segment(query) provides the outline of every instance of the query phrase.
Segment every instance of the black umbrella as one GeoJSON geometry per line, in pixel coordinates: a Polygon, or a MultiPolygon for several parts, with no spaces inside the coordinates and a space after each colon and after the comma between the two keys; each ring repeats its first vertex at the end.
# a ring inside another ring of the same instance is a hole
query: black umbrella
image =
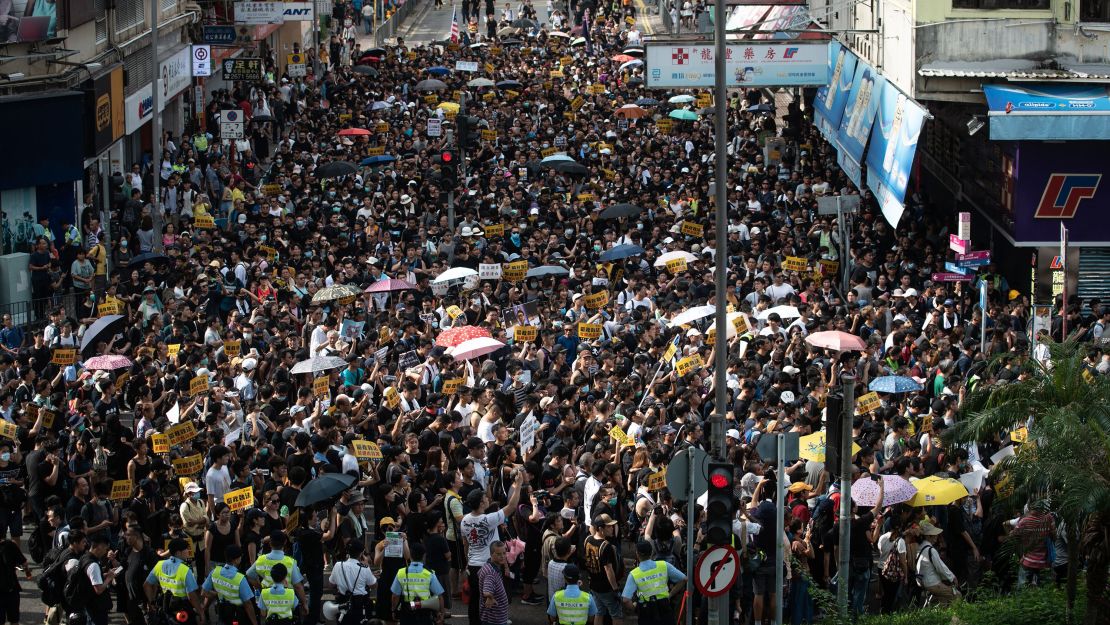
{"type": "Polygon", "coordinates": [[[274,118],[270,115],[264,114],[259,114],[252,117],[251,120],[252,123],[259,123],[272,122],[274,118]]]}
{"type": "Polygon", "coordinates": [[[626,55],[643,57],[645,53],[644,47],[639,46],[628,46],[621,52],[626,55]]]}
{"type": "Polygon", "coordinates": [[[295,507],[308,507],[337,496],[352,486],[356,480],[355,476],[345,473],[324,473],[308,483],[300,493],[295,501],[295,507]]]}
{"type": "Polygon", "coordinates": [[[659,105],[660,101],[656,99],[648,97],[643,97],[636,100],[635,104],[642,107],[659,105]]]}
{"type": "Polygon", "coordinates": [[[375,56],[380,57],[386,55],[386,50],[380,47],[376,47],[367,50],[363,52],[360,58],[363,58],[369,56],[375,56]]]}
{"type": "Polygon", "coordinates": [[[627,81],[627,85],[639,85],[644,83],[643,78],[639,76],[634,76],[627,81]]]}
{"type": "Polygon", "coordinates": [[[536,22],[530,19],[525,18],[521,18],[512,22],[511,26],[518,28],[530,29],[535,28],[536,22]]]}
{"type": "Polygon", "coordinates": [[[82,360],[96,355],[98,344],[102,341],[110,341],[118,333],[122,332],[126,325],[126,317],[122,315],[107,315],[97,319],[85,332],[81,344],[81,353],[82,360]]]}
{"type": "Polygon", "coordinates": [[[583,175],[588,172],[588,168],[582,164],[572,161],[561,161],[554,164],[552,168],[557,171],[565,174],[576,175],[583,175]]]}
{"type": "Polygon", "coordinates": [[[518,89],[522,87],[522,83],[516,80],[504,80],[496,83],[496,87],[503,89],[518,89]]]}
{"type": "Polygon", "coordinates": [[[418,91],[441,91],[447,89],[447,85],[442,81],[435,79],[427,79],[417,82],[414,88],[418,91]]]}
{"type": "Polygon", "coordinates": [[[373,77],[379,76],[379,72],[375,69],[369,66],[365,65],[357,65],[352,68],[352,71],[355,73],[373,77]]]}
{"type": "Polygon", "coordinates": [[[131,268],[144,265],[145,263],[149,262],[156,265],[159,264],[169,264],[170,260],[167,256],[157,253],[145,253],[133,257],[128,263],[131,268]]]}
{"type": "Polygon", "coordinates": [[[614,219],[633,216],[643,212],[644,208],[628,203],[621,203],[609,207],[603,210],[598,217],[601,219],[614,219]]]}
{"type": "Polygon", "coordinates": [[[356,165],[350,162],[344,161],[334,161],[323,164],[315,170],[318,177],[325,178],[333,178],[356,173],[358,169],[356,165]]]}
{"type": "Polygon", "coordinates": [[[503,46],[507,46],[522,45],[523,41],[519,39],[513,38],[506,38],[508,39],[501,40],[500,43],[503,46]]]}

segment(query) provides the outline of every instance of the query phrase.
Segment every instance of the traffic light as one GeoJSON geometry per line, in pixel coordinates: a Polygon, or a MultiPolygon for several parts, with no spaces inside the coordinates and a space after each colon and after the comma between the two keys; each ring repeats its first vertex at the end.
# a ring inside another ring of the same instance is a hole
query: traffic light
{"type": "Polygon", "coordinates": [[[734,478],[734,466],[729,463],[714,462],[709,464],[708,473],[708,486],[706,511],[707,521],[706,525],[707,529],[706,534],[708,545],[724,545],[731,544],[732,528],[732,521],[735,514],[736,502],[733,490],[734,478]]]}
{"type": "Polygon", "coordinates": [[[455,188],[458,184],[458,160],[455,152],[451,150],[443,150],[432,159],[440,165],[439,177],[439,181],[443,188],[449,190],[455,188]]]}
{"type": "Polygon", "coordinates": [[[481,130],[479,126],[480,119],[478,117],[469,115],[458,115],[456,118],[457,136],[457,143],[460,150],[464,152],[472,147],[476,147],[479,143],[481,136],[481,130]]]}
{"type": "Polygon", "coordinates": [[[824,469],[828,471],[830,476],[840,476],[840,458],[842,443],[842,425],[844,402],[842,387],[835,387],[826,394],[826,402],[824,424],[826,437],[824,469]]]}

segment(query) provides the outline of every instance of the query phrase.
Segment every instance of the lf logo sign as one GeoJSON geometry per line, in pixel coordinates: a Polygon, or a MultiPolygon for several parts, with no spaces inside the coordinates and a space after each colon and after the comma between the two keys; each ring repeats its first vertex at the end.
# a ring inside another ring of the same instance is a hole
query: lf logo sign
{"type": "Polygon", "coordinates": [[[1070,219],[1075,217],[1078,207],[1082,200],[1094,197],[1101,179],[1101,174],[1063,174],[1055,173],[1050,176],[1033,218],[1055,218],[1070,219]]]}

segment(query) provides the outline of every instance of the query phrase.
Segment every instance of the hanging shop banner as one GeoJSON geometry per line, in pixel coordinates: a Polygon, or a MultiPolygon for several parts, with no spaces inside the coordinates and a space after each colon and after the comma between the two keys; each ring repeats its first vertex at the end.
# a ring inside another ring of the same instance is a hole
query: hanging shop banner
{"type": "Polygon", "coordinates": [[[837,41],[832,41],[829,45],[828,61],[830,70],[830,82],[818,89],[814,103],[815,117],[819,129],[827,140],[837,146],[837,134],[855,73],[858,57],[837,41]]]}
{"type": "MultiPolygon", "coordinates": [[[[160,111],[165,108],[169,101],[192,84],[192,46],[184,46],[160,62],[159,79],[156,84],[161,90],[159,104],[160,111]]],[[[125,131],[129,135],[139,129],[153,117],[153,93],[154,83],[149,83],[125,99],[125,131]]]]}
{"type": "Polygon", "coordinates": [[[864,152],[879,103],[879,94],[886,82],[876,70],[866,63],[860,62],[856,64],[856,70],[844,113],[837,136],[839,147],[838,160],[845,172],[858,188],[862,188],[861,168],[864,152]]]}
{"type": "MultiPolygon", "coordinates": [[[[729,87],[813,86],[825,85],[829,80],[828,43],[763,43],[747,42],[743,44],[730,44],[725,52],[729,87]]],[[[714,86],[715,67],[714,46],[711,42],[703,45],[692,42],[673,42],[653,42],[645,44],[645,62],[647,69],[647,87],[652,88],[701,88],[714,86]]]]}
{"type": "Polygon", "coordinates": [[[880,93],[876,118],[866,160],[868,166],[867,183],[878,199],[885,218],[893,227],[897,226],[904,209],[904,199],[920,133],[926,114],[923,108],[907,97],[891,83],[886,82],[880,93]]]}

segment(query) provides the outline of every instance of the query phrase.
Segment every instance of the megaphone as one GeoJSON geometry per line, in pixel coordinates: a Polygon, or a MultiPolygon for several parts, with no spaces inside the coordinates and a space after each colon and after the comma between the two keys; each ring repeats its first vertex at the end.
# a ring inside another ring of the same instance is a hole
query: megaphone
{"type": "Polygon", "coordinates": [[[339,609],[339,605],[331,601],[325,601],[322,605],[322,614],[326,622],[331,623],[336,623],[338,619],[339,609]]]}
{"type": "Polygon", "coordinates": [[[414,610],[430,610],[439,611],[441,603],[440,597],[432,597],[427,599],[413,602],[410,603],[414,610]]]}

